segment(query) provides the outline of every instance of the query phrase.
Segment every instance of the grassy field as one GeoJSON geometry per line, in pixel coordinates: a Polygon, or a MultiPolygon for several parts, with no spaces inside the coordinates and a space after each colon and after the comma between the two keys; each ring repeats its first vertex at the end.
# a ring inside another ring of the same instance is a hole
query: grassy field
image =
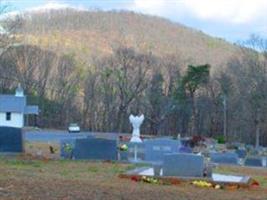
{"type": "Polygon", "coordinates": [[[241,189],[232,191],[228,190],[219,190],[203,188],[198,188],[189,184],[171,185],[156,185],[139,182],[135,182],[127,179],[121,179],[117,176],[123,172],[133,168],[133,165],[109,162],[64,161],[60,160],[35,160],[28,156],[13,158],[7,158],[1,157],[0,162],[0,199],[60,199],[64,200],[73,199],[165,199],[194,200],[196,199],[215,200],[267,200],[267,170],[252,169],[233,167],[221,167],[216,169],[217,172],[225,172],[233,174],[245,174],[253,176],[260,182],[261,186],[257,188],[249,189],[241,189]]]}

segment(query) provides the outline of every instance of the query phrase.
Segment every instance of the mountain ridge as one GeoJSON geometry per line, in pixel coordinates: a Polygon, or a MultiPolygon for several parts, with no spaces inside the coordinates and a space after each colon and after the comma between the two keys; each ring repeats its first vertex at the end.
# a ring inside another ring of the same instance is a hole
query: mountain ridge
{"type": "Polygon", "coordinates": [[[100,57],[112,54],[114,48],[122,46],[134,48],[138,51],[146,53],[152,53],[157,56],[162,58],[170,56],[178,57],[184,61],[184,65],[208,63],[216,67],[226,66],[228,61],[233,57],[240,56],[241,51],[239,47],[222,39],[215,38],[204,33],[181,24],[160,17],[135,13],[127,11],[85,11],[69,9],[54,10],[44,13],[28,13],[24,15],[24,20],[22,29],[18,32],[18,37],[26,44],[36,45],[48,49],[69,53],[76,54],[78,59],[80,59],[87,63],[95,57],[100,57]]]}

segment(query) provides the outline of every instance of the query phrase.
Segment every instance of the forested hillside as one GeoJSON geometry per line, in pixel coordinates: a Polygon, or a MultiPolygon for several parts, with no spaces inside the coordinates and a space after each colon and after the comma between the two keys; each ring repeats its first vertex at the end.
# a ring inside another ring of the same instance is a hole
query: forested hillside
{"type": "Polygon", "coordinates": [[[221,39],[213,38],[200,32],[161,18],[127,12],[77,11],[69,9],[38,13],[26,13],[19,21],[20,25],[12,35],[16,42],[8,46],[1,55],[0,60],[1,81],[0,86],[1,92],[11,92],[20,81],[33,103],[38,103],[41,110],[38,122],[40,127],[57,128],[66,128],[70,122],[78,122],[85,130],[100,131],[131,132],[128,117],[130,113],[140,114],[144,112],[145,120],[142,132],[147,134],[162,135],[198,135],[219,136],[224,134],[230,140],[239,140],[254,143],[257,133],[262,144],[267,142],[266,111],[267,78],[266,73],[266,41],[256,37],[252,38],[246,44],[246,48],[230,44],[221,39]],[[259,53],[250,49],[256,47],[262,51],[259,53]]]}
{"type": "Polygon", "coordinates": [[[114,49],[121,47],[133,48],[139,52],[152,54],[162,58],[166,56],[175,56],[187,63],[196,64],[208,62],[217,68],[222,67],[233,56],[237,56],[240,49],[220,39],[213,38],[198,31],[184,26],[180,24],[176,24],[161,18],[126,12],[78,11],[70,10],[53,11],[42,13],[33,13],[25,14],[25,18],[22,30],[20,35],[25,43],[36,45],[54,50],[60,50],[70,54],[75,54],[80,59],[86,62],[89,62],[96,57],[100,57],[109,55],[113,53],[114,49]]]}

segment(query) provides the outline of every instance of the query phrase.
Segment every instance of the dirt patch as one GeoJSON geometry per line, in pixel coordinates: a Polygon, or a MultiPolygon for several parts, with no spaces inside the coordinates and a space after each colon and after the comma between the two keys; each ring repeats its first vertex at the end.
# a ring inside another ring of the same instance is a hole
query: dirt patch
{"type": "Polygon", "coordinates": [[[58,143],[54,143],[48,142],[49,143],[39,142],[25,142],[24,147],[25,154],[34,156],[35,157],[43,157],[49,159],[59,159],[60,157],[60,146],[58,143]]]}

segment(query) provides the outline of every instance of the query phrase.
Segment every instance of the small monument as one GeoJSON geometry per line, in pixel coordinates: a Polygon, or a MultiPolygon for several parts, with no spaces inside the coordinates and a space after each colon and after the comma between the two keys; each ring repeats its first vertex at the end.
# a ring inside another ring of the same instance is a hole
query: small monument
{"type": "Polygon", "coordinates": [[[129,119],[131,124],[132,124],[133,128],[132,136],[130,142],[133,143],[134,143],[134,162],[137,162],[137,145],[138,143],[142,143],[142,141],[140,137],[140,127],[144,119],[144,115],[138,116],[136,116],[130,115],[129,119]]]}

